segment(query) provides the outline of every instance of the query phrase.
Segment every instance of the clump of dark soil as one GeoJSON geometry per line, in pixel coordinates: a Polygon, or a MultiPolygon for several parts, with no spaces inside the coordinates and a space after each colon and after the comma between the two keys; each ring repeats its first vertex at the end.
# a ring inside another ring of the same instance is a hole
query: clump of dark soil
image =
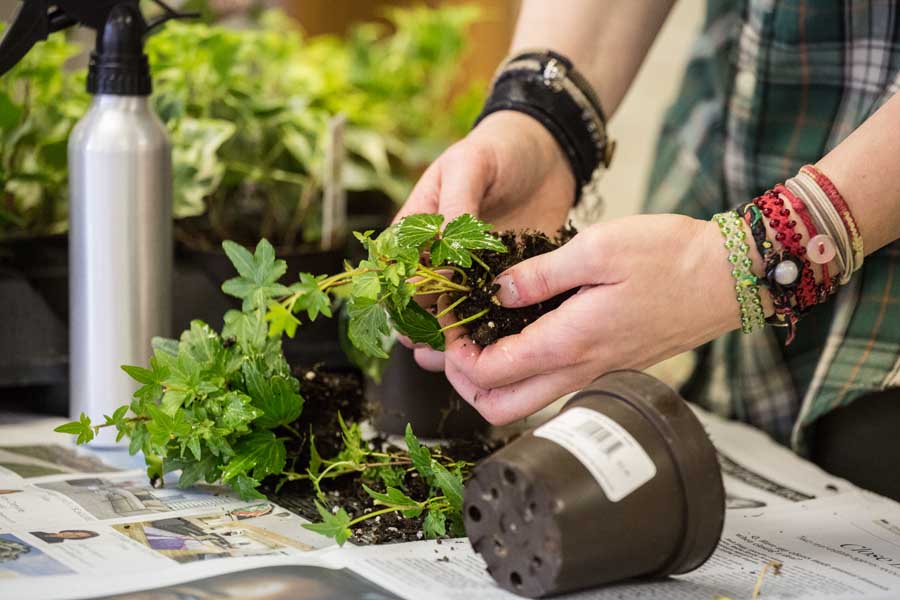
{"type": "Polygon", "coordinates": [[[575,229],[570,226],[561,230],[557,236],[552,238],[538,231],[504,232],[498,235],[509,251],[505,253],[490,251],[476,251],[477,257],[490,268],[489,272],[476,261],[465,271],[468,279],[466,284],[473,288],[468,298],[455,308],[454,312],[459,320],[473,316],[486,309],[485,315],[468,324],[470,336],[474,342],[483,347],[491,344],[503,337],[516,334],[544,314],[558,307],[577,291],[571,290],[546,301],[530,306],[518,308],[501,307],[495,296],[498,289],[493,280],[505,270],[526,259],[557,249],[576,235],[575,229]]]}
{"type": "MultiPolygon", "coordinates": [[[[287,448],[288,465],[294,462],[296,472],[303,472],[309,463],[309,433],[315,437],[316,448],[323,458],[332,458],[344,448],[337,416],[339,412],[346,423],[358,422],[371,416],[364,397],[362,376],[355,370],[339,370],[316,367],[295,369],[293,374],[300,380],[300,392],[305,401],[303,411],[294,428],[304,436],[299,440],[289,434],[282,436],[291,440],[287,448]]],[[[356,544],[372,544],[413,541],[425,538],[421,528],[424,517],[406,518],[398,513],[387,513],[353,526],[354,534],[350,541],[356,544]]],[[[363,482],[375,489],[384,490],[384,485],[380,480],[363,478],[361,474],[344,476],[324,480],[321,485],[329,506],[341,506],[353,518],[377,509],[362,487],[363,482]]],[[[285,483],[280,489],[276,489],[277,479],[265,480],[261,489],[272,501],[302,517],[314,522],[321,520],[315,505],[316,495],[312,485],[306,479],[285,483]]],[[[500,443],[475,440],[454,440],[446,443],[441,450],[432,450],[434,456],[439,451],[454,459],[475,463],[497,449],[500,443]]],[[[429,493],[424,484],[411,469],[406,475],[404,483],[408,494],[415,499],[425,499],[429,493]]],[[[391,452],[400,450],[383,439],[370,440],[371,445],[391,452]]]]}

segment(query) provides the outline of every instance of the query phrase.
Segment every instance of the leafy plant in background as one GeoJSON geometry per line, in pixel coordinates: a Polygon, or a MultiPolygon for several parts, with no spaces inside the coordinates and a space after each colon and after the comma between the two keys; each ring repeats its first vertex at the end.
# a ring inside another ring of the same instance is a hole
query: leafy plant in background
{"type": "MultiPolygon", "coordinates": [[[[65,230],[67,218],[67,139],[72,128],[86,111],[89,99],[84,86],[84,75],[66,72],[63,66],[79,49],[60,36],[51,36],[46,42],[39,44],[18,64],[0,80],[0,237],[25,233],[48,234],[65,230]]],[[[5,27],[0,21],[0,34],[5,27]]]]}
{"type": "MultiPolygon", "coordinates": [[[[219,25],[172,22],[148,40],[147,50],[154,68],[154,106],[168,127],[173,145],[176,218],[206,215],[202,232],[182,226],[183,240],[212,249],[223,239],[270,239],[279,249],[293,249],[319,241],[321,180],[328,118],[339,112],[347,117],[345,142],[349,155],[343,170],[344,186],[351,191],[377,191],[399,201],[406,196],[419,169],[470,124],[478,104],[470,91],[456,105],[449,106],[450,85],[457,73],[466,27],[476,15],[469,7],[450,7],[438,10],[420,8],[391,11],[389,27],[365,24],[354,27],[345,41],[328,35],[304,40],[295,23],[276,11],[263,12],[254,28],[238,30],[219,25]]],[[[15,110],[0,111],[0,133],[3,137],[1,234],[58,231],[65,229],[66,207],[65,141],[74,122],[84,114],[89,99],[83,89],[83,74],[65,74],[60,66],[76,50],[57,34],[35,48],[18,68],[0,80],[0,103],[14,102],[15,110]]]]}
{"type": "Polygon", "coordinates": [[[305,400],[281,350],[283,333],[293,336],[300,323],[293,314],[303,311],[311,321],[322,315],[332,317],[332,296],[346,297],[350,319],[350,339],[365,355],[386,356],[384,343],[392,327],[416,340],[443,348],[443,333],[434,317],[413,301],[413,296],[452,291],[464,293],[467,288],[439,270],[457,274],[478,259],[476,249],[506,250],[500,240],[488,233],[490,226],[464,214],[441,228],[443,218],[437,215],[412,215],[373,239],[369,233],[356,235],[369,251],[369,258],[333,276],[305,274],[289,286],[280,282],[287,268],[268,241],[260,241],[254,252],[227,240],[222,246],[239,274],[222,285],[224,292],[242,299],[242,309],[227,311],[221,334],[198,320],[176,340],[154,340],[154,355],[148,367],[124,366],[124,370],[141,385],[130,404],[121,407],[97,426],[83,413],[79,420],[60,426],[57,431],[77,435],[78,443],[90,442],[100,427],[116,427],[119,439],[130,438],[130,453],[142,452],[148,465],[148,476],[158,480],[170,471],[181,470],[178,486],[220,481],[231,486],[244,500],[262,497],[257,488],[269,476],[285,481],[308,480],[318,495],[322,522],[309,528],[345,542],[356,523],[395,510],[407,517],[425,516],[423,527],[429,537],[462,533],[462,482],[470,466],[422,446],[408,427],[406,433],[406,452],[379,452],[362,439],[359,425],[338,419],[344,447],[335,457],[321,458],[301,416],[305,400]],[[382,508],[353,518],[342,509],[328,511],[321,485],[324,480],[354,474],[385,487],[383,492],[366,485],[365,492],[382,508]],[[288,456],[286,440],[308,445],[310,460],[304,470],[297,470],[297,456],[288,456]],[[428,492],[417,498],[407,486],[406,473],[415,471],[428,492]],[[426,250],[432,256],[427,267],[418,256],[426,250]]]}

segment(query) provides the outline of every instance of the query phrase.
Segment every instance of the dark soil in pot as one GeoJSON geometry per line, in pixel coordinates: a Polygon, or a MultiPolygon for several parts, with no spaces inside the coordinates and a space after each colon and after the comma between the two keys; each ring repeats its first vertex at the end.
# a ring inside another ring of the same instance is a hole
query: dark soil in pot
{"type": "MultiPolygon", "coordinates": [[[[364,399],[362,377],[357,371],[350,369],[334,369],[320,367],[296,369],[295,374],[301,382],[301,394],[305,400],[301,421],[314,437],[317,450],[324,457],[334,457],[343,447],[340,429],[337,418],[339,412],[346,422],[359,421],[371,416],[370,410],[364,399]]],[[[405,518],[393,512],[362,522],[354,527],[354,534],[350,541],[356,544],[370,544],[413,541],[423,538],[422,525],[425,515],[417,518],[405,518]]],[[[381,489],[383,485],[380,481],[366,479],[361,475],[339,477],[322,481],[322,488],[329,504],[343,507],[351,516],[358,516],[377,508],[362,487],[362,483],[381,489]]],[[[316,495],[312,485],[307,481],[286,482],[278,491],[272,484],[262,490],[272,501],[313,522],[320,520],[315,504],[316,495]]],[[[448,441],[442,451],[457,460],[476,462],[498,447],[496,443],[470,439],[448,441]]],[[[308,437],[287,447],[289,463],[296,460],[296,470],[301,471],[310,459],[308,437]]],[[[411,469],[406,476],[405,484],[410,495],[425,497],[427,490],[411,469]]],[[[398,450],[381,438],[371,441],[374,446],[382,446],[384,450],[398,450]]]]}

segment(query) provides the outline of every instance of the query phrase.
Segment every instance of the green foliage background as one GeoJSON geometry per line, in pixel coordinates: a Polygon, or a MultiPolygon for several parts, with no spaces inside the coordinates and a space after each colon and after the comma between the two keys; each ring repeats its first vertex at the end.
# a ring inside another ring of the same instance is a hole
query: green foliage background
{"type": "MultiPolygon", "coordinates": [[[[264,12],[254,28],[241,30],[201,23],[172,22],[148,40],[147,51],[154,69],[154,105],[170,132],[173,148],[176,218],[206,214],[217,237],[267,237],[282,249],[319,240],[319,200],[327,121],[338,112],[347,117],[345,141],[350,157],[342,172],[347,190],[382,192],[397,202],[404,200],[418,171],[452,140],[466,132],[480,103],[472,100],[481,93],[472,88],[451,104],[449,97],[464,47],[466,26],[476,17],[476,9],[458,6],[435,10],[426,8],[398,9],[388,13],[389,27],[371,23],[356,25],[344,40],[329,35],[306,39],[292,21],[279,12],[264,12]],[[253,233],[235,230],[251,222],[253,233]]],[[[54,233],[66,230],[66,139],[76,121],[85,113],[90,99],[84,91],[84,74],[65,71],[63,64],[81,50],[57,35],[36,46],[21,64],[0,80],[0,236],[54,233]]]]}

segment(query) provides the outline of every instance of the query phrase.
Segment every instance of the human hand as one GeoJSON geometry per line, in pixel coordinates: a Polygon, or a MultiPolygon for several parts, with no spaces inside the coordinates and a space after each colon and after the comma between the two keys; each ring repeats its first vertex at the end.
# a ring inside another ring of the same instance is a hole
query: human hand
{"type": "MultiPolygon", "coordinates": [[[[524,114],[511,111],[500,111],[487,116],[470,134],[447,150],[427,169],[395,219],[418,213],[441,213],[449,220],[463,213],[468,213],[490,223],[498,230],[531,228],[553,233],[563,225],[574,196],[574,177],[563,153],[550,133],[539,122],[524,114]]],[[[443,369],[443,354],[426,347],[415,347],[415,360],[424,368],[434,371],[443,369]]],[[[400,339],[406,346],[414,347],[408,340],[400,339]]]]}
{"type": "Polygon", "coordinates": [[[739,311],[721,234],[716,224],[675,215],[643,215],[592,226],[555,251],[529,259],[498,275],[498,299],[507,307],[528,306],[570,289],[581,288],[558,308],[546,314],[520,332],[481,349],[459,328],[448,329],[444,368],[447,376],[457,391],[493,424],[505,424],[536,412],[564,394],[580,389],[605,372],[625,368],[644,368],[713,339],[740,326],[739,311]]]}

